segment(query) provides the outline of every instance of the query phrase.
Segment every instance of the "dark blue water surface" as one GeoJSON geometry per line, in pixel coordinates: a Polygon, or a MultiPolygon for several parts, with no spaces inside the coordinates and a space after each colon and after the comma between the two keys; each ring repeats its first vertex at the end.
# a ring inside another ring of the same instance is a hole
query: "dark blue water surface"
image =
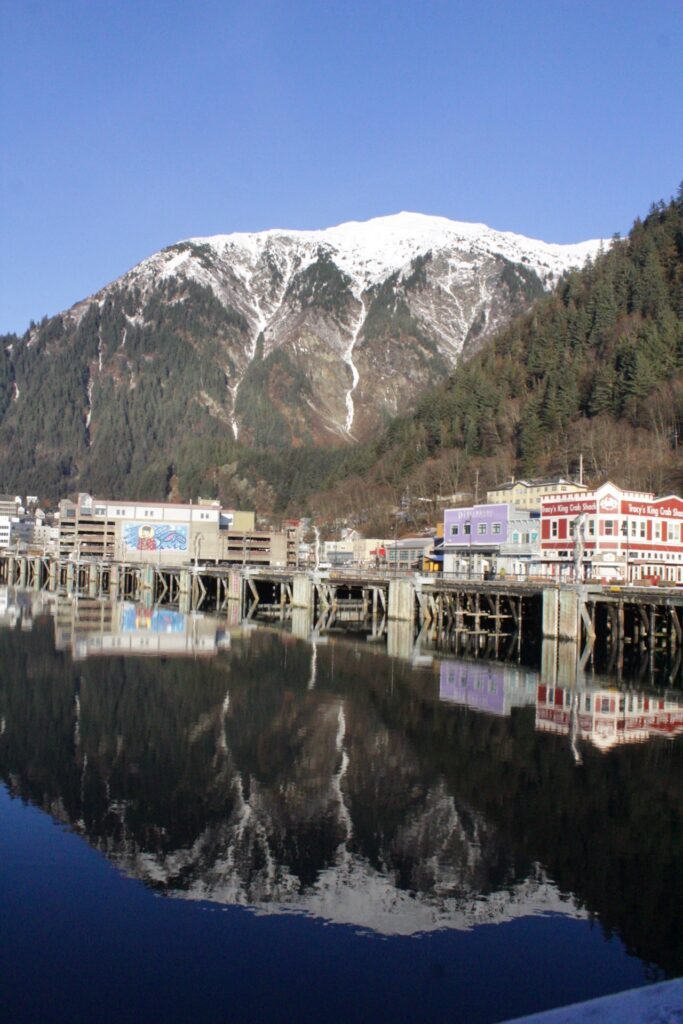
{"type": "Polygon", "coordinates": [[[499,679],[507,700],[490,715],[453,703],[454,682],[445,701],[440,666],[418,669],[342,642],[318,647],[265,631],[233,636],[231,646],[209,659],[92,657],[79,661],[55,648],[52,621],[35,620],[32,632],[0,628],[0,1019],[10,1022],[149,1021],[494,1021],[643,984],[681,971],[682,761],[677,742],[639,742],[602,752],[583,743],[580,764],[566,737],[540,732],[535,710],[523,696],[536,693],[537,678],[516,667],[499,679]]]}

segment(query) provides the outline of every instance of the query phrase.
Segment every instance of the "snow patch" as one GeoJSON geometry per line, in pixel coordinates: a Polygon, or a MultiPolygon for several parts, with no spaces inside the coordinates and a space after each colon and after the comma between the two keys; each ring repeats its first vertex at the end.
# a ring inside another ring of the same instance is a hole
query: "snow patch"
{"type": "Polygon", "coordinates": [[[344,353],[344,361],[350,368],[352,375],[352,384],[346,395],[345,401],[347,413],[345,425],[346,431],[350,436],[354,418],[354,409],[353,394],[359,381],[359,374],[356,366],[353,360],[353,352],[364,323],[366,315],[366,307],[362,294],[357,297],[361,305],[358,321],[355,326],[348,346],[344,353]]]}

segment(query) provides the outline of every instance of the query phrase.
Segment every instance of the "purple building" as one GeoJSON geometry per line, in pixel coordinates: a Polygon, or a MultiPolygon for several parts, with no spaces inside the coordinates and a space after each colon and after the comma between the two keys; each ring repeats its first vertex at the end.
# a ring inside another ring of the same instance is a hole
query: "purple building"
{"type": "Polygon", "coordinates": [[[493,569],[519,575],[528,574],[533,560],[540,557],[540,525],[539,513],[516,507],[508,503],[480,504],[472,506],[444,510],[444,571],[448,573],[479,573],[493,569]]]}
{"type": "MultiPolygon", "coordinates": [[[[489,550],[497,548],[508,539],[508,529],[510,506],[506,504],[482,504],[463,508],[447,509],[444,513],[444,546],[471,549],[489,550]]],[[[528,518],[527,512],[524,517],[528,518]]]]}

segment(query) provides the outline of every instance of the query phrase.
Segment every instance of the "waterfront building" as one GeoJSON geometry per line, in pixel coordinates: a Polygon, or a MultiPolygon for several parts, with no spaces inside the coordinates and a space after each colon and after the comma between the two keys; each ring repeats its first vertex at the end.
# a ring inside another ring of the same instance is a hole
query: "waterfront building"
{"type": "Polygon", "coordinates": [[[59,553],[61,557],[93,558],[132,562],[147,562],[168,566],[196,563],[237,563],[287,567],[297,564],[298,528],[291,527],[282,531],[255,530],[255,513],[223,509],[217,501],[200,499],[195,503],[173,503],[96,499],[82,492],[75,502],[64,500],[59,505],[59,553]]]}
{"type": "Polygon", "coordinates": [[[386,558],[386,563],[390,571],[420,571],[424,568],[425,560],[429,560],[429,555],[434,543],[433,536],[418,536],[416,537],[406,537],[401,539],[383,542],[386,558]]]}
{"type": "Polygon", "coordinates": [[[325,541],[322,546],[323,550],[323,562],[327,563],[333,568],[353,565],[354,559],[354,542],[350,539],[335,541],[325,541]]]}
{"type": "Polygon", "coordinates": [[[634,582],[641,581],[683,583],[683,500],[676,496],[655,498],[654,493],[620,489],[609,481],[595,489],[580,495],[554,495],[543,499],[541,510],[541,556],[543,573],[557,577],[634,582]],[[579,565],[578,574],[575,570],[575,560],[579,565]]]}
{"type": "Polygon", "coordinates": [[[446,573],[479,575],[488,572],[518,576],[527,576],[536,571],[540,550],[540,518],[537,512],[515,507],[509,503],[487,504],[444,510],[443,568],[446,573]]]}
{"type": "Polygon", "coordinates": [[[543,478],[527,480],[512,480],[505,484],[501,484],[486,493],[487,503],[494,504],[506,503],[516,508],[540,512],[541,499],[551,494],[567,494],[581,493],[589,490],[585,485],[576,483],[561,477],[543,478]]]}

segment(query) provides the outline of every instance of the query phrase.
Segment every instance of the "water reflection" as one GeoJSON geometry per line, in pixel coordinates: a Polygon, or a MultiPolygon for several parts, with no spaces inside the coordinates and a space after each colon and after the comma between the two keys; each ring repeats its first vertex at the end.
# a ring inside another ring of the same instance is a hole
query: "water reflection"
{"type": "MultiPolygon", "coordinates": [[[[85,837],[124,871],[167,895],[254,907],[263,913],[294,910],[391,934],[412,934],[444,927],[461,929],[531,914],[597,915],[607,930],[616,929],[639,955],[672,971],[683,969],[679,922],[683,904],[683,767],[680,744],[619,747],[607,757],[586,743],[579,770],[570,745],[547,733],[541,710],[572,710],[559,679],[515,665],[451,660],[431,665],[398,661],[366,643],[311,643],[263,630],[233,631],[228,646],[218,619],[198,620],[195,643],[191,619],[150,618],[124,605],[100,609],[101,627],[85,605],[68,617],[65,605],[28,595],[3,612],[11,629],[0,630],[0,773],[12,792],[35,803],[85,837]],[[142,658],[141,638],[170,643],[155,652],[175,653],[178,635],[184,637],[182,653],[216,652],[213,658],[142,658]],[[32,635],[16,627],[31,623],[32,635]]],[[[585,678],[579,725],[587,696],[602,701],[603,686],[585,678]]],[[[630,715],[629,696],[615,698],[615,714],[630,715]]],[[[633,693],[633,712],[645,713],[638,696],[633,693]]]]}
{"type": "Polygon", "coordinates": [[[523,666],[477,660],[443,660],[440,665],[439,695],[441,700],[488,714],[506,716],[516,707],[531,705],[535,707],[535,726],[537,730],[569,737],[573,743],[589,743],[603,752],[623,743],[641,743],[658,738],[673,738],[683,732],[683,694],[679,691],[619,688],[607,678],[576,672],[572,682],[559,685],[557,671],[537,672],[523,666]]]}
{"type": "Polygon", "coordinates": [[[230,644],[230,633],[224,622],[216,617],[197,613],[184,613],[168,607],[146,608],[139,603],[73,597],[54,593],[24,591],[5,587],[0,589],[0,626],[20,626],[25,630],[32,629],[35,617],[49,614],[54,620],[56,650],[70,651],[76,660],[98,655],[175,656],[212,656],[230,644]]]}

